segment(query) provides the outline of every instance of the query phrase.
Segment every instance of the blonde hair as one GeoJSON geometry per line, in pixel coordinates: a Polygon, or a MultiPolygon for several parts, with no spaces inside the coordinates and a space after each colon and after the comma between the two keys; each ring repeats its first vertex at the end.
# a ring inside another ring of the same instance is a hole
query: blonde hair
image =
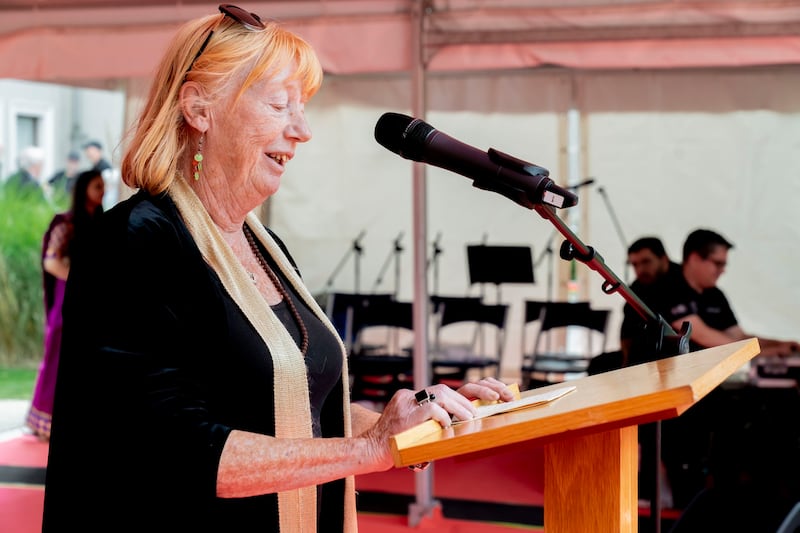
{"type": "Polygon", "coordinates": [[[240,83],[234,102],[254,83],[276,74],[293,62],[297,65],[292,79],[302,80],[303,97],[308,100],[315,94],[321,85],[323,74],[318,58],[309,44],[297,35],[281,27],[277,21],[265,20],[266,29],[262,31],[251,30],[227,16],[220,14],[191,21],[183,25],[173,39],[159,66],[143,110],[135,125],[121,167],[122,180],[130,187],[143,189],[152,194],[162,193],[169,188],[178,170],[178,165],[187,149],[190,136],[180,105],[180,89],[185,81],[192,81],[200,84],[212,99],[228,92],[230,84],[240,83]],[[197,56],[199,49],[212,30],[212,35],[204,50],[197,56]]]}

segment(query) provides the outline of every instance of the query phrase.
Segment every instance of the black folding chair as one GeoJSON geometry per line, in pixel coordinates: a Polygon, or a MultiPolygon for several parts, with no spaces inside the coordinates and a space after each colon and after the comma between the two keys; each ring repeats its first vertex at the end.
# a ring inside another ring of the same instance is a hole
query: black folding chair
{"type": "Polygon", "coordinates": [[[441,382],[457,386],[464,382],[469,371],[476,370],[483,376],[488,375],[497,376],[500,370],[505,343],[505,330],[508,311],[508,304],[486,304],[476,297],[438,297],[433,298],[434,314],[434,342],[430,357],[434,382],[441,382]]]}
{"type": "Polygon", "coordinates": [[[606,333],[610,310],[604,309],[592,309],[588,302],[538,302],[538,304],[526,305],[526,314],[523,326],[523,357],[522,372],[523,384],[525,388],[574,379],[588,375],[589,365],[593,357],[605,351],[606,333]],[[539,327],[532,347],[526,348],[526,331],[532,321],[538,321],[539,327]],[[581,331],[580,338],[576,340],[571,337],[570,332],[581,331]]]}
{"type": "Polygon", "coordinates": [[[411,350],[413,343],[413,319],[411,302],[402,302],[391,299],[380,299],[372,302],[358,317],[358,327],[350,354],[349,366],[352,379],[351,397],[353,401],[366,400],[385,404],[398,389],[413,386],[413,362],[411,350]]]}

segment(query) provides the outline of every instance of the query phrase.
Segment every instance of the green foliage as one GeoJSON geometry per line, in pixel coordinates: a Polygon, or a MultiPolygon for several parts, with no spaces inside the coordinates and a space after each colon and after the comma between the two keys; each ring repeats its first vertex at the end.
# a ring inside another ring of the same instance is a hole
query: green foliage
{"type": "Polygon", "coordinates": [[[0,367],[0,399],[31,400],[36,378],[39,370],[35,368],[4,368],[0,367]]]}
{"type": "Polygon", "coordinates": [[[42,275],[40,259],[42,237],[56,209],[48,203],[21,196],[8,189],[0,189],[0,366],[12,367],[29,366],[41,359],[44,318],[42,287],[42,275]]]}

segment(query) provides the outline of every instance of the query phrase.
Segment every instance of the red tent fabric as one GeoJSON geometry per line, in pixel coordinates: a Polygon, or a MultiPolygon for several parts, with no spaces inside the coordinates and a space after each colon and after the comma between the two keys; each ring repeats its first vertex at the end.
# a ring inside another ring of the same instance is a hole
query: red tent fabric
{"type": "MultiPolygon", "coordinates": [[[[280,19],[315,45],[328,72],[338,74],[406,72],[413,68],[412,45],[415,24],[421,24],[422,61],[430,71],[446,71],[530,68],[548,65],[584,69],[668,68],[685,67],[727,67],[800,63],[800,1],[763,2],[758,0],[723,2],[717,0],[628,2],[607,0],[528,0],[483,2],[475,0],[437,0],[416,20],[416,0],[323,0],[299,2],[282,1],[242,2],[251,11],[280,19]]],[[[148,76],[178,24],[190,18],[216,12],[216,3],[195,1],[127,0],[6,0],[0,7],[0,77],[63,83],[148,76]]]]}

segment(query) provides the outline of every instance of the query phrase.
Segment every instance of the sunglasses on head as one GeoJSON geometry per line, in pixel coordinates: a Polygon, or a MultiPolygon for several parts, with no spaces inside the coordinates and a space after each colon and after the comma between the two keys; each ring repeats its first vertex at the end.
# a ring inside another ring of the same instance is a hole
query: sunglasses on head
{"type": "MultiPolygon", "coordinates": [[[[265,24],[257,14],[249,12],[239,7],[232,4],[220,4],[218,7],[220,12],[225,16],[227,16],[247,29],[253,31],[262,31],[266,29],[265,24]]],[[[189,66],[187,72],[192,70],[194,64],[203,53],[215,31],[212,29],[202,44],[189,66]]]]}

